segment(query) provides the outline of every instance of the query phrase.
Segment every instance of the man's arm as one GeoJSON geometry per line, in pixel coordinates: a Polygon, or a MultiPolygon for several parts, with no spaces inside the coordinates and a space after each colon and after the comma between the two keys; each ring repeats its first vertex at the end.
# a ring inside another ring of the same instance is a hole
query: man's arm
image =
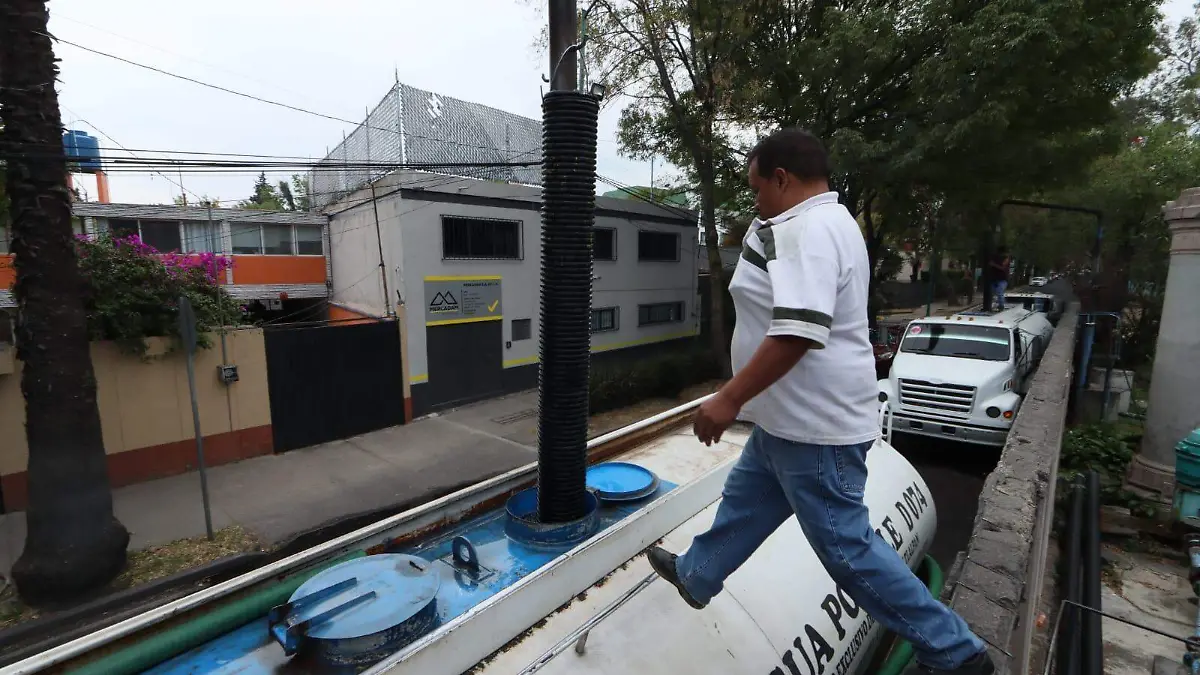
{"type": "Polygon", "coordinates": [[[731,403],[739,409],[789,372],[808,351],[812,345],[811,339],[789,335],[767,336],[744,368],[720,390],[721,395],[728,397],[731,403]]]}

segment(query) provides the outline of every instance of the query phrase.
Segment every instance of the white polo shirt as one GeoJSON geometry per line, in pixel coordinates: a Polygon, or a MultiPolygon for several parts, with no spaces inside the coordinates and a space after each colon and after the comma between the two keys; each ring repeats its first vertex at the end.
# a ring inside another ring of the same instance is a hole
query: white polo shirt
{"type": "Polygon", "coordinates": [[[729,285],[737,317],[730,354],[735,373],[745,366],[766,336],[788,335],[808,338],[815,344],[795,367],[744,407],[738,418],[758,425],[770,434],[796,442],[824,445],[848,445],[872,441],[879,436],[877,387],[868,327],[869,262],[859,225],[838,201],[837,192],[828,192],[809,199],[767,222],[755,220],[747,231],[741,256],[729,285]]]}

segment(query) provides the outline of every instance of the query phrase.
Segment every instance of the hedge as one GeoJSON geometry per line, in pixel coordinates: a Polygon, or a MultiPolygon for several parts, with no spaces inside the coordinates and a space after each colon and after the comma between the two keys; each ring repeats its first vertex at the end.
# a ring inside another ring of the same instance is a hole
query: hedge
{"type": "Polygon", "coordinates": [[[589,405],[591,415],[632,405],[651,398],[677,398],[686,387],[719,378],[721,374],[719,363],[707,349],[693,349],[682,352],[592,368],[589,384],[589,405]]]}

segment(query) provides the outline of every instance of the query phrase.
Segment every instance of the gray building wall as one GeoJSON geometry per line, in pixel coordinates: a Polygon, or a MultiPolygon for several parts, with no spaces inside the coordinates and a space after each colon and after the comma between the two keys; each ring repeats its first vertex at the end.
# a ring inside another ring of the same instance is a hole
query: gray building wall
{"type": "MultiPolygon", "coordinates": [[[[459,277],[499,277],[506,390],[526,388],[536,384],[540,293],[540,189],[417,172],[400,172],[376,181],[378,217],[392,306],[401,299],[406,305],[409,370],[417,413],[421,412],[419,386],[428,382],[425,282],[430,278],[459,277]],[[443,257],[442,224],[443,215],[519,221],[522,256],[520,260],[448,260],[443,257]],[[513,341],[513,321],[532,320],[531,338],[513,341]]],[[[592,334],[592,352],[608,352],[688,338],[699,333],[695,217],[692,212],[629,200],[598,198],[596,227],[616,230],[616,261],[594,261],[592,309],[617,307],[618,329],[592,334]],[[675,262],[638,262],[638,233],[641,229],[678,234],[680,254],[675,262]],[[638,305],[682,301],[684,310],[681,322],[638,326],[638,305]]],[[[371,314],[382,315],[387,311],[378,277],[379,253],[370,190],[361,190],[329,208],[334,303],[371,314]]]]}

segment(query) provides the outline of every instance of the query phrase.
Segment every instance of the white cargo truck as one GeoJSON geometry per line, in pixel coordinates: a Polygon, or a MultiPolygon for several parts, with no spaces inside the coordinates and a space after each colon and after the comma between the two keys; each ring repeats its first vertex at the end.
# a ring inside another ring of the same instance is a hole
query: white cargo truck
{"type": "Polygon", "coordinates": [[[1052,324],[1056,324],[1063,314],[1065,303],[1052,294],[1036,291],[1010,291],[1005,294],[1005,303],[1007,307],[1022,307],[1027,310],[1044,313],[1052,324]]]}
{"type": "Polygon", "coordinates": [[[886,409],[881,417],[886,431],[934,437],[989,446],[1003,446],[1028,384],[1053,333],[1053,327],[1045,314],[1018,307],[998,313],[962,313],[947,317],[928,318],[911,322],[906,329],[888,378],[879,381],[879,396],[886,409]]]}

